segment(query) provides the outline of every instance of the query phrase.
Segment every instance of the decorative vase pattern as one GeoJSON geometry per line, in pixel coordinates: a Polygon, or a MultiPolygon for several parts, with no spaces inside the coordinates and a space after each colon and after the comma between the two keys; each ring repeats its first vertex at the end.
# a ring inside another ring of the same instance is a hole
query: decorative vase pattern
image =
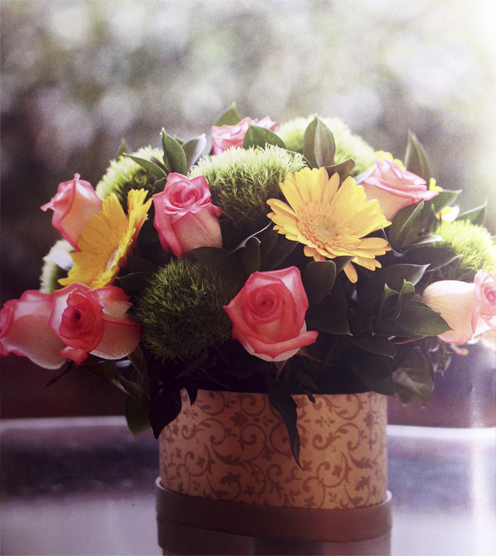
{"type": "Polygon", "coordinates": [[[190,406],[187,394],[183,391],[183,408],[179,416],[163,430],[160,436],[160,470],[162,486],[178,493],[211,499],[281,507],[324,509],[346,509],[372,506],[384,502],[387,496],[387,450],[386,443],[387,401],[385,397],[371,392],[347,395],[316,395],[314,404],[304,395],[294,396],[297,406],[301,469],[296,463],[292,454],[286,428],[279,414],[271,407],[266,394],[237,393],[200,390],[194,404],[190,406]]]}

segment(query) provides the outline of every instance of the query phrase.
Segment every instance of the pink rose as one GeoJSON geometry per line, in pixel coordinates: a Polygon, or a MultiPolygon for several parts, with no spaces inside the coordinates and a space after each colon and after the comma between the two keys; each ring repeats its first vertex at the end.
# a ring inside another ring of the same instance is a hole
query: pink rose
{"type": "Polygon", "coordinates": [[[165,251],[174,253],[178,258],[182,258],[184,254],[198,247],[222,247],[222,240],[220,226],[218,218],[221,214],[221,210],[212,204],[209,187],[204,176],[200,176],[191,179],[177,173],[170,173],[163,192],[153,195],[155,211],[154,225],[158,232],[161,245],[165,251]]]}
{"type": "Polygon", "coordinates": [[[48,325],[48,320],[52,309],[53,295],[34,290],[28,290],[22,294],[21,299],[7,301],[0,312],[0,347],[1,355],[7,355],[11,352],[19,356],[26,356],[37,365],[49,369],[59,368],[66,360],[58,353],[65,347],[63,343],[48,325]]]}
{"type": "Polygon", "coordinates": [[[306,330],[305,315],[308,308],[308,300],[302,284],[300,272],[295,266],[280,270],[264,272],[255,272],[248,279],[243,288],[225,309],[233,323],[232,337],[238,340],[249,353],[266,361],[285,361],[297,353],[299,349],[315,342],[319,332],[306,330]]]}
{"type": "Polygon", "coordinates": [[[83,363],[87,358],[89,353],[104,359],[119,359],[131,353],[139,343],[141,330],[139,325],[131,320],[127,312],[131,305],[129,298],[121,288],[111,286],[94,290],[85,285],[74,283],[67,287],[54,292],[54,299],[53,308],[48,323],[58,336],[67,346],[59,353],[79,364],[83,363]]]}
{"type": "Polygon", "coordinates": [[[423,293],[422,301],[434,311],[439,313],[453,330],[444,333],[438,337],[447,342],[460,345],[465,344],[480,334],[490,329],[496,330],[496,281],[493,274],[480,270],[476,275],[473,283],[449,280],[436,282],[428,286],[423,293]]]}
{"type": "Polygon", "coordinates": [[[41,207],[42,210],[52,209],[54,212],[52,220],[52,224],[73,247],[77,249],[77,243],[83,229],[92,217],[101,211],[102,207],[102,201],[97,195],[90,183],[79,179],[81,175],[75,174],[74,179],[60,184],[56,195],[52,198],[50,202],[41,207]]]}
{"type": "Polygon", "coordinates": [[[439,195],[439,191],[429,191],[426,184],[425,180],[403,168],[394,161],[387,158],[376,158],[374,166],[368,171],[356,179],[364,188],[368,200],[377,199],[386,219],[391,221],[398,211],[405,207],[421,201],[428,201],[439,195]]]}
{"type": "Polygon", "coordinates": [[[274,130],[277,124],[268,117],[266,117],[259,121],[247,117],[237,124],[232,126],[228,125],[225,125],[221,127],[215,126],[212,127],[211,131],[213,142],[213,151],[216,156],[230,147],[241,147],[248,128],[249,124],[271,130],[274,130]]]}

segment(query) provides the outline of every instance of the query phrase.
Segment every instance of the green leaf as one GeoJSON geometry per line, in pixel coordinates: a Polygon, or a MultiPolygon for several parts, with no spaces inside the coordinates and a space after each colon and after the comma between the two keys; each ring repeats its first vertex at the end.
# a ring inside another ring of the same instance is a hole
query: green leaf
{"type": "Polygon", "coordinates": [[[161,133],[162,145],[164,153],[164,162],[171,172],[175,172],[183,175],[186,174],[187,168],[187,161],[185,152],[177,140],[166,133],[165,129],[162,129],[161,133]]]}
{"type": "Polygon", "coordinates": [[[303,284],[309,300],[313,304],[318,305],[330,292],[334,284],[336,277],[336,264],[332,261],[312,261],[304,269],[302,277],[303,284]]]}
{"type": "Polygon", "coordinates": [[[390,244],[396,251],[400,252],[403,246],[407,245],[411,242],[416,240],[418,232],[423,228],[424,218],[423,212],[424,202],[422,201],[419,203],[405,207],[398,212],[393,219],[391,227],[389,229],[389,240],[390,244]]]}
{"type": "Polygon", "coordinates": [[[277,231],[269,227],[264,230],[256,235],[261,242],[260,248],[260,252],[262,261],[267,258],[275,247],[280,236],[277,231]]]}
{"type": "Polygon", "coordinates": [[[433,207],[433,211],[436,213],[440,212],[444,207],[448,206],[451,202],[455,200],[457,196],[461,193],[461,190],[444,190],[438,193],[440,194],[427,203],[433,207]]]}
{"type": "Polygon", "coordinates": [[[278,234],[278,238],[276,244],[269,254],[265,257],[263,270],[275,270],[281,267],[286,259],[298,245],[299,242],[288,240],[282,235],[278,234]]]}
{"type": "Polygon", "coordinates": [[[374,317],[371,321],[370,325],[372,330],[373,334],[383,337],[387,338],[394,337],[404,337],[409,335],[396,324],[393,318],[389,317],[382,319],[377,319],[374,317]]]}
{"type": "Polygon", "coordinates": [[[374,271],[366,283],[359,291],[359,306],[369,307],[379,302],[382,297],[385,285],[397,292],[401,291],[404,281],[410,282],[415,286],[422,277],[427,269],[427,265],[402,264],[398,264],[392,266],[374,271]]]}
{"type": "Polygon", "coordinates": [[[428,185],[431,177],[429,160],[423,147],[414,134],[410,132],[405,156],[405,168],[409,171],[424,179],[428,185]]]}
{"type": "Polygon", "coordinates": [[[147,283],[151,275],[151,273],[147,271],[131,273],[121,277],[116,277],[119,284],[126,294],[130,296],[135,294],[139,292],[143,286],[147,283]]]}
{"type": "Polygon", "coordinates": [[[406,255],[407,263],[419,265],[429,265],[425,272],[430,272],[438,269],[450,263],[459,257],[454,251],[448,248],[440,247],[421,247],[410,250],[406,255]]]}
{"type": "Polygon", "coordinates": [[[398,326],[410,334],[422,336],[437,336],[451,329],[444,319],[439,314],[434,312],[428,306],[411,304],[403,308],[399,316],[395,321],[398,326]]]}
{"type": "Polygon", "coordinates": [[[181,386],[179,382],[174,382],[161,388],[159,396],[151,400],[149,415],[150,422],[155,438],[158,438],[162,430],[179,415],[182,406],[181,393],[181,386]]]}
{"type": "Polygon", "coordinates": [[[338,173],[340,177],[340,181],[344,181],[351,173],[356,165],[355,161],[350,158],[338,164],[328,166],[324,166],[327,171],[329,176],[331,176],[335,173],[338,173]]]}
{"type": "Polygon", "coordinates": [[[462,220],[468,221],[473,224],[482,226],[485,220],[487,203],[483,205],[460,214],[458,216],[455,220],[457,221],[462,220]]]}
{"type": "Polygon", "coordinates": [[[441,236],[435,235],[426,235],[418,238],[414,241],[410,243],[409,249],[416,248],[417,246],[426,245],[434,243],[440,243],[444,242],[444,240],[441,236]]]}
{"type": "Polygon", "coordinates": [[[395,313],[396,319],[400,315],[403,308],[405,304],[411,301],[415,294],[415,288],[411,282],[404,281],[403,285],[400,292],[396,302],[395,313]]]}
{"type": "Polygon", "coordinates": [[[166,178],[167,176],[163,169],[158,166],[158,165],[154,163],[149,160],[145,159],[125,153],[123,156],[130,158],[142,166],[143,168],[151,173],[159,179],[162,178],[166,178]]]}
{"type": "Polygon", "coordinates": [[[229,109],[226,110],[218,119],[214,126],[219,127],[226,125],[235,125],[239,123],[242,119],[236,109],[236,104],[232,103],[229,109]]]}
{"type": "Polygon", "coordinates": [[[125,399],[125,415],[128,427],[134,436],[147,430],[151,427],[148,417],[149,405],[148,399],[144,397],[143,401],[140,404],[134,397],[127,395],[125,399]]]}
{"type": "Polygon", "coordinates": [[[276,134],[270,130],[259,126],[250,124],[243,140],[243,148],[246,149],[254,147],[259,147],[264,148],[268,145],[273,145],[285,149],[284,141],[276,134]]]}
{"type": "Polygon", "coordinates": [[[335,147],[334,137],[328,127],[316,115],[314,120],[308,125],[304,133],[302,149],[303,154],[310,163],[312,168],[317,168],[334,165],[335,147]]]}
{"type": "Polygon", "coordinates": [[[187,171],[196,163],[201,156],[207,145],[207,141],[206,136],[207,135],[203,134],[198,137],[190,140],[186,142],[181,146],[186,156],[186,163],[187,171]]]}
{"type": "Polygon", "coordinates": [[[395,372],[393,378],[395,392],[403,403],[408,403],[413,396],[417,396],[425,407],[434,386],[429,366],[425,359],[419,354],[415,350],[411,349],[407,358],[395,372]]]}
{"type": "Polygon", "coordinates": [[[287,429],[291,448],[297,465],[301,467],[299,461],[299,452],[300,448],[299,437],[297,426],[297,404],[289,393],[285,392],[279,381],[271,386],[268,397],[270,405],[280,414],[287,429]]]}
{"type": "Polygon", "coordinates": [[[256,237],[251,237],[246,243],[244,248],[241,253],[243,266],[248,276],[249,275],[260,270],[261,263],[260,244],[260,240],[256,237]]]}
{"type": "Polygon", "coordinates": [[[397,352],[396,346],[391,341],[386,338],[379,336],[364,337],[360,338],[355,336],[350,338],[350,341],[365,351],[391,358],[394,358],[397,352]]]}
{"type": "Polygon", "coordinates": [[[341,256],[342,257],[337,257],[333,259],[334,264],[335,262],[336,268],[336,274],[339,274],[353,259],[353,257],[341,256]]]}
{"type": "Polygon", "coordinates": [[[310,306],[306,315],[306,321],[309,328],[315,330],[335,335],[344,335],[351,336],[348,322],[345,316],[341,311],[337,310],[334,311],[324,310],[320,307],[310,306]]]}
{"type": "Polygon", "coordinates": [[[154,264],[149,261],[149,260],[134,256],[129,255],[127,258],[127,268],[130,273],[139,272],[155,272],[159,268],[154,264]]]}
{"type": "Polygon", "coordinates": [[[129,149],[130,150],[124,138],[122,138],[120,147],[119,148],[117,155],[117,160],[123,155],[129,153],[129,149]]]}
{"type": "Polygon", "coordinates": [[[345,360],[347,365],[367,388],[380,394],[393,396],[394,392],[392,373],[390,359],[386,357],[369,352],[364,352],[358,349],[346,352],[345,360]]]}

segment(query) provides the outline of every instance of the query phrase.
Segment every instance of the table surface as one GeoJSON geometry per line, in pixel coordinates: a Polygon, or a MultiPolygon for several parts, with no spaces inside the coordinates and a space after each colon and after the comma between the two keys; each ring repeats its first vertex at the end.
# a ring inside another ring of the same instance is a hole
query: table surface
{"type": "MultiPolygon", "coordinates": [[[[1,422],[1,555],[157,555],[162,553],[157,543],[155,503],[155,480],[158,474],[158,451],[156,441],[149,432],[133,438],[121,417],[7,420],[1,422]]],[[[389,488],[393,495],[393,526],[389,552],[394,556],[483,556],[496,554],[495,478],[496,474],[496,428],[448,429],[389,425],[388,430],[389,472],[389,488]]],[[[309,553],[294,545],[270,553],[300,554],[309,553]]],[[[326,553],[325,548],[311,553],[326,553]]]]}

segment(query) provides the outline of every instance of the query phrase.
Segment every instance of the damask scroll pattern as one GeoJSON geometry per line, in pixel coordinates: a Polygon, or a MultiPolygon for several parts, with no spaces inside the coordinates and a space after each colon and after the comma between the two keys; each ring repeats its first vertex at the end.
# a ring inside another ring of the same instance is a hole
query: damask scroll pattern
{"type": "Polygon", "coordinates": [[[305,396],[294,396],[298,406],[298,425],[301,446],[300,453],[301,468],[295,463],[289,444],[286,428],[279,415],[269,404],[266,395],[259,394],[199,391],[195,404],[190,407],[187,395],[183,396],[183,409],[175,421],[165,428],[160,437],[160,455],[161,481],[164,487],[180,493],[207,498],[281,507],[299,507],[327,509],[365,507],[385,501],[387,492],[386,397],[373,393],[346,395],[316,395],[314,404],[305,396]]]}

